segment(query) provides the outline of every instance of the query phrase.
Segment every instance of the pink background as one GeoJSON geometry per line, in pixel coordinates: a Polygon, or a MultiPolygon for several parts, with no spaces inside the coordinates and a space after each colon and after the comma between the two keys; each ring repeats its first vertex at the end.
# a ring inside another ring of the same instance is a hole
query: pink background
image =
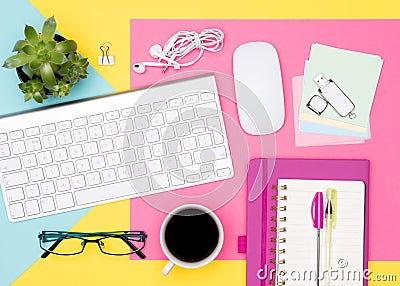
{"type": "MultiPolygon", "coordinates": [[[[235,49],[240,44],[252,41],[267,41],[276,47],[280,59],[285,97],[285,108],[286,114],[285,123],[281,130],[276,133],[278,158],[335,158],[367,159],[371,160],[370,179],[370,205],[369,260],[400,260],[400,248],[396,246],[400,238],[400,222],[397,210],[400,202],[400,181],[398,175],[400,168],[399,128],[396,123],[400,107],[400,96],[398,96],[398,82],[400,78],[400,21],[391,20],[245,20],[131,20],[131,63],[153,60],[148,53],[149,48],[156,43],[162,44],[172,35],[180,30],[194,30],[198,32],[205,28],[218,28],[223,30],[225,34],[224,50],[215,54],[205,52],[201,60],[191,67],[182,69],[182,71],[207,69],[232,74],[232,56],[235,49]],[[310,47],[314,42],[336,47],[380,55],[384,61],[383,67],[371,114],[370,126],[373,137],[364,144],[308,147],[295,147],[294,137],[292,89],[292,77],[303,74],[304,60],[309,58],[310,47]]],[[[237,253],[237,236],[245,234],[245,225],[246,191],[244,186],[235,198],[216,212],[225,228],[226,241],[218,259],[244,259],[245,255],[237,253]]],[[[131,228],[142,229],[149,233],[149,247],[145,249],[149,259],[165,259],[159,246],[159,229],[165,214],[153,209],[140,199],[133,199],[131,203],[131,228]]],[[[131,88],[153,84],[164,77],[178,72],[170,68],[164,76],[159,68],[149,68],[145,74],[139,75],[131,71],[131,88]]],[[[250,150],[250,158],[259,157],[259,150],[250,150]]],[[[226,111],[222,102],[223,110],[230,114],[237,114],[235,108],[226,111]]],[[[255,138],[246,134],[250,147],[255,138]]]]}

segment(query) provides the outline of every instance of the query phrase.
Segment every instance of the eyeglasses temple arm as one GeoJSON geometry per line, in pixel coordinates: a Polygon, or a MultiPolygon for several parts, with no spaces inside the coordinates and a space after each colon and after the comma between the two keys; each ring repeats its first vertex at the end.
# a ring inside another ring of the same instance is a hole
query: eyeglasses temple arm
{"type": "Polygon", "coordinates": [[[49,251],[45,251],[41,256],[41,258],[47,258],[47,256],[51,253],[50,251],[52,251],[60,244],[63,239],[60,239],[58,240],[53,244],[50,246],[48,250],[49,250],[49,251]]]}
{"type": "Polygon", "coordinates": [[[121,236],[121,238],[134,252],[135,250],[135,253],[139,258],[144,259],[146,258],[145,254],[142,252],[127,239],[123,236],[121,236]]]}

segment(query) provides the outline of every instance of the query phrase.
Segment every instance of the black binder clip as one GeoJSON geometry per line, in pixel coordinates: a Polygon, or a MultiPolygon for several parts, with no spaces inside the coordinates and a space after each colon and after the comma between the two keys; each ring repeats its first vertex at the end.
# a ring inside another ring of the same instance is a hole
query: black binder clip
{"type": "Polygon", "coordinates": [[[110,42],[104,42],[100,47],[101,52],[102,50],[102,55],[100,56],[98,56],[98,65],[114,65],[114,56],[109,55],[109,51],[112,45],[110,42]]]}

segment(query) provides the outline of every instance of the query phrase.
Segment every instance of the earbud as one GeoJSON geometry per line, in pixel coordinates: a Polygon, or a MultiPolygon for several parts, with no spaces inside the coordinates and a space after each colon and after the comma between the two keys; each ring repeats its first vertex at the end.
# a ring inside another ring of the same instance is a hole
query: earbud
{"type": "Polygon", "coordinates": [[[179,69],[180,65],[176,62],[174,60],[175,56],[171,58],[166,57],[163,51],[161,46],[157,44],[155,44],[150,48],[149,52],[152,57],[156,59],[163,60],[166,62],[150,62],[134,63],[132,67],[135,72],[140,74],[144,73],[146,69],[145,67],[147,66],[160,67],[164,67],[163,72],[170,66],[174,66],[174,69],[179,69]]]}
{"type": "Polygon", "coordinates": [[[132,69],[137,73],[141,74],[145,72],[146,68],[145,68],[146,66],[161,67],[167,66],[166,64],[157,62],[143,62],[139,63],[136,63],[132,65],[132,69]]]}

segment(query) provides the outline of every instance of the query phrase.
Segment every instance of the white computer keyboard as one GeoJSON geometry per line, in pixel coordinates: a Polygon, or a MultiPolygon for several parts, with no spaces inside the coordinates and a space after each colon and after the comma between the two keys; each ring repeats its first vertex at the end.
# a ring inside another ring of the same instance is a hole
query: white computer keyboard
{"type": "Polygon", "coordinates": [[[162,192],[229,178],[233,176],[233,169],[214,75],[208,75],[152,87],[148,90],[144,89],[51,107],[27,113],[0,118],[0,182],[9,220],[15,222],[72,210],[118,200],[162,192]]]}

